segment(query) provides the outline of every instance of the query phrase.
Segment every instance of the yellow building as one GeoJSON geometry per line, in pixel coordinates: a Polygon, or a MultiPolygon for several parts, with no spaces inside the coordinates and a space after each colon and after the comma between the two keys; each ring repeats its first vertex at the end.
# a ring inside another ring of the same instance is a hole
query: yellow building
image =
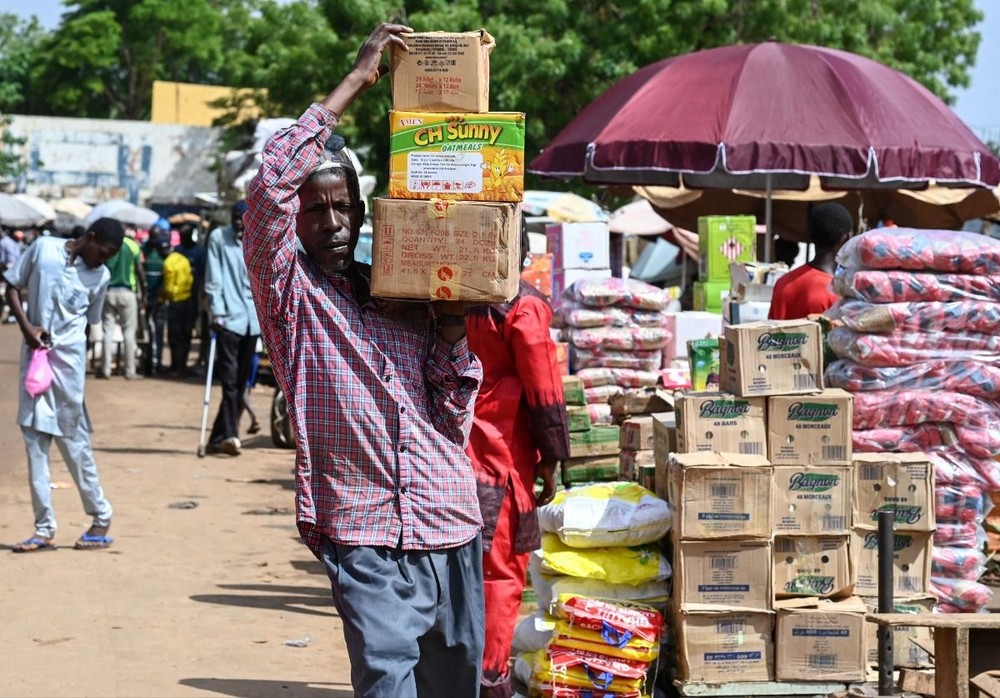
{"type": "Polygon", "coordinates": [[[249,89],[162,81],[157,80],[153,83],[151,117],[151,123],[176,124],[195,126],[213,126],[213,120],[225,114],[228,109],[212,106],[212,103],[222,99],[230,101],[236,92],[244,96],[242,116],[245,120],[259,117],[259,111],[252,100],[253,90],[249,89]]]}

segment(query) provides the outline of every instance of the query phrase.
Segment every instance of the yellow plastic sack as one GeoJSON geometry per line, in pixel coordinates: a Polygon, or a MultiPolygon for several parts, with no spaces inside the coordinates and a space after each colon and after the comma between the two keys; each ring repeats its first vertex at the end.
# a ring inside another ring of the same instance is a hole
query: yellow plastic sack
{"type": "Polygon", "coordinates": [[[665,580],[671,577],[672,571],[668,561],[661,551],[654,546],[614,547],[575,549],[565,545],[556,534],[547,533],[542,536],[541,563],[542,571],[548,574],[558,574],[605,581],[614,584],[630,584],[637,585],[656,580],[665,580]]]}
{"type": "Polygon", "coordinates": [[[594,484],[560,491],[550,503],[538,510],[540,528],[544,531],[557,534],[566,545],[575,548],[642,545],[657,541],[667,534],[671,525],[671,514],[668,503],[637,483],[621,481],[594,484]]]}

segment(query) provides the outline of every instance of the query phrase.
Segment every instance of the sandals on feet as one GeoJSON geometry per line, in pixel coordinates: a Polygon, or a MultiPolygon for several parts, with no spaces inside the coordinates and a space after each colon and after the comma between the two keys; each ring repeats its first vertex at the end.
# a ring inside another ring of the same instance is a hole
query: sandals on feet
{"type": "Polygon", "coordinates": [[[37,537],[31,537],[12,547],[11,550],[15,553],[22,553],[39,552],[52,550],[56,550],[57,546],[52,543],[52,539],[45,539],[37,537]]]}
{"type": "Polygon", "coordinates": [[[89,530],[84,533],[76,542],[74,546],[76,550],[86,550],[101,549],[109,547],[112,543],[114,539],[106,535],[108,531],[107,527],[92,526],[89,530]]]}

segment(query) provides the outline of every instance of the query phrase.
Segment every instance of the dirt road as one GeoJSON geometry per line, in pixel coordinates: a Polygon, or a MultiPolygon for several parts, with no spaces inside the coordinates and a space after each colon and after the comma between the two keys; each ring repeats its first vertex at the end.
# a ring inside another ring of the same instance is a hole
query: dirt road
{"type": "MultiPolygon", "coordinates": [[[[273,449],[267,434],[245,438],[243,456],[195,457],[204,384],[154,379],[97,381],[88,376],[87,403],[95,426],[94,445],[103,486],[114,508],[113,547],[102,551],[75,551],[71,545],[89,524],[57,448],[52,449],[53,498],[60,527],[57,551],[13,555],[9,546],[33,534],[25,455],[16,417],[20,334],[14,325],[1,325],[0,334],[0,546],[0,697],[127,696],[209,696],[343,698],[351,696],[347,656],[325,573],[297,537],[293,514],[292,452],[273,449]],[[306,647],[284,645],[309,637],[306,647]]],[[[265,414],[271,396],[266,388],[256,393],[254,403],[265,414]]],[[[215,414],[221,390],[215,386],[211,416],[215,414]]]]}

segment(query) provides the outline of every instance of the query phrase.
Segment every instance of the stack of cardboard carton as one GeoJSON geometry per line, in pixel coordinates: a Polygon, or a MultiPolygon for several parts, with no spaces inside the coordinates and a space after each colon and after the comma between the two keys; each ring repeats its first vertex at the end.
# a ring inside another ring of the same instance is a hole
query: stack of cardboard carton
{"type": "Polygon", "coordinates": [[[608,223],[598,221],[576,222],[555,223],[546,225],[547,251],[552,255],[552,297],[559,300],[565,290],[578,280],[610,278],[612,276],[610,256],[610,235],[608,223]]]}
{"type": "Polygon", "coordinates": [[[658,389],[631,389],[609,399],[613,420],[620,425],[620,434],[619,477],[623,480],[636,481],[651,491],[655,489],[654,428],[654,416],[662,422],[673,422],[674,398],[670,391],[658,389]]]}
{"type": "Polygon", "coordinates": [[[756,260],[756,219],[752,216],[706,216],[698,218],[699,250],[699,280],[695,283],[693,291],[694,310],[722,314],[724,300],[729,294],[731,285],[729,265],[735,262],[751,262],[756,260]]]}
{"type": "Polygon", "coordinates": [[[479,302],[504,302],[517,295],[520,270],[520,204],[523,194],[524,114],[489,112],[489,56],[495,41],[482,30],[462,33],[434,32],[403,35],[409,49],[390,52],[393,109],[390,113],[390,165],[389,198],[375,199],[371,293],[381,297],[479,302]]]}
{"type": "Polygon", "coordinates": [[[566,486],[591,482],[610,481],[617,479],[618,473],[618,457],[619,427],[614,425],[596,424],[591,414],[591,406],[586,403],[583,380],[574,376],[563,376],[564,395],[566,400],[570,435],[570,458],[561,464],[562,483],[566,486]]]}

